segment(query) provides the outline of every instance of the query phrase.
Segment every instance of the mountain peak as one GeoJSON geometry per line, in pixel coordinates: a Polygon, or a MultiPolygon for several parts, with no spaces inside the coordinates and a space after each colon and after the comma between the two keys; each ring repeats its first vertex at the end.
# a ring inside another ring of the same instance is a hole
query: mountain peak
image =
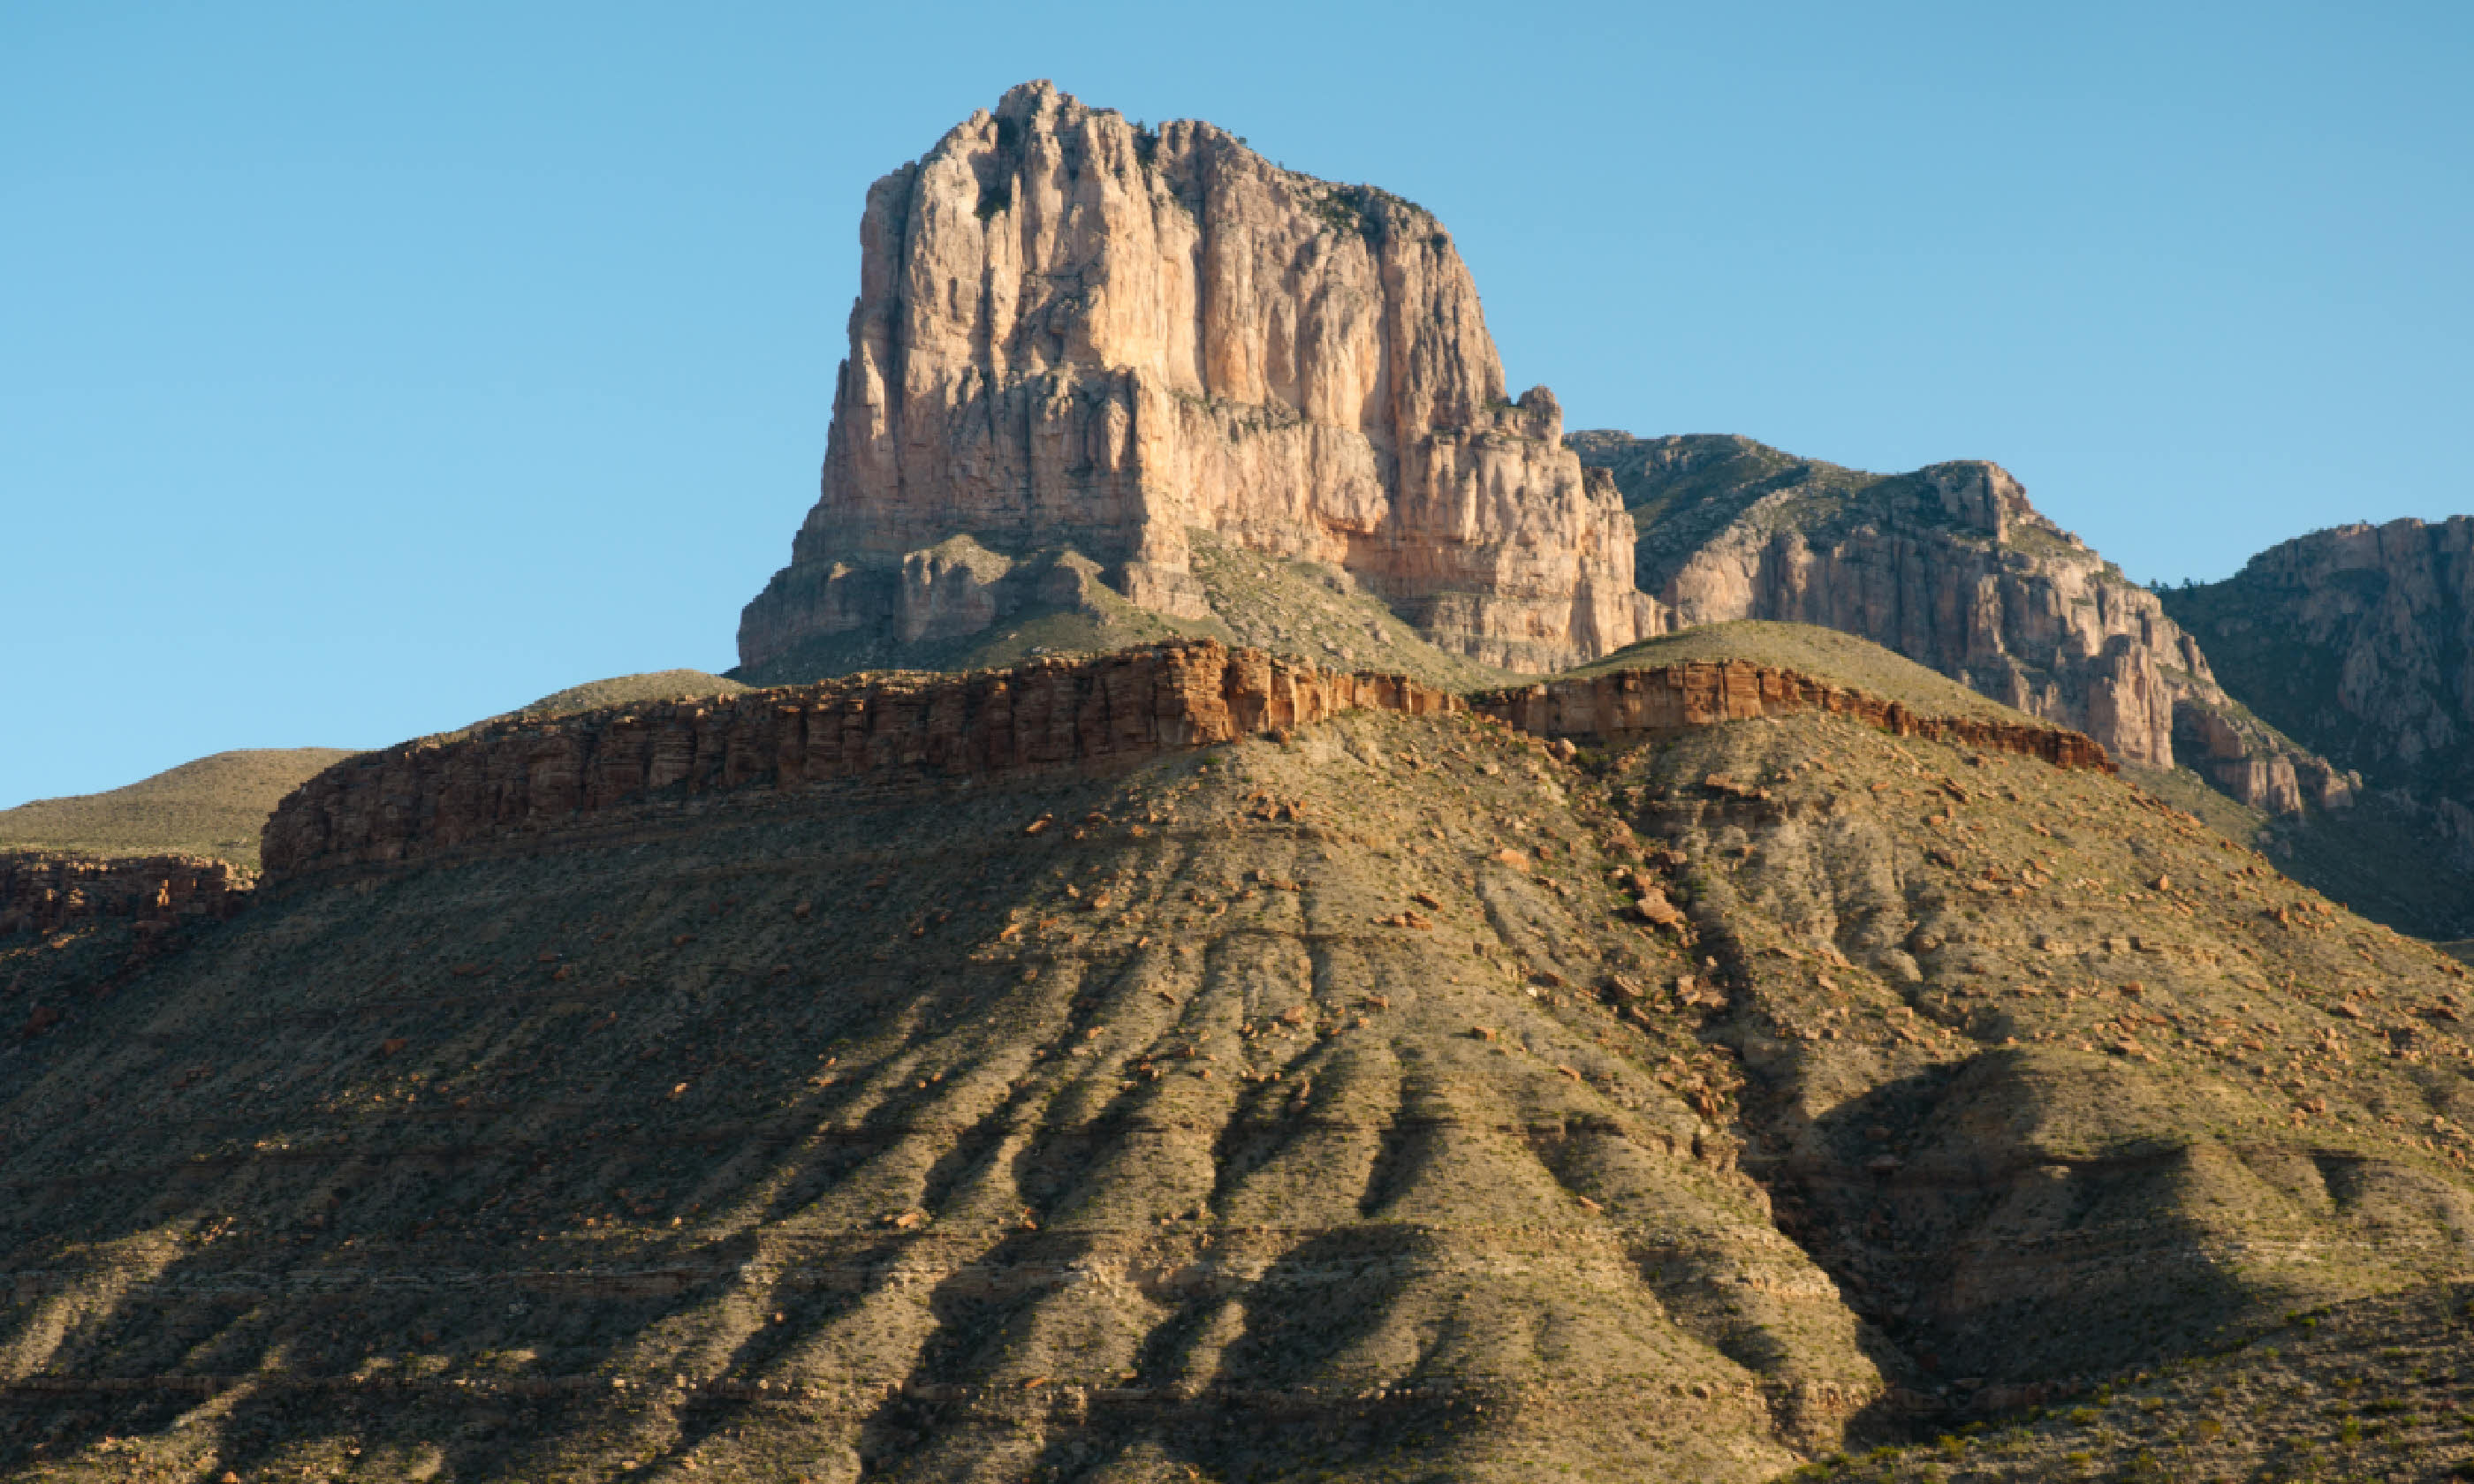
{"type": "Polygon", "coordinates": [[[1335,184],[1273,165],[1217,128],[1186,121],[1151,132],[1038,82],[1021,84],[871,189],[861,225],[863,270],[837,394],[819,500],[795,539],[792,562],[746,610],[740,637],[743,666],[775,670],[805,642],[892,626],[923,602],[934,563],[907,560],[960,534],[1012,562],[1070,550],[1099,564],[1105,585],[1146,610],[1192,619],[1210,611],[1190,562],[1189,532],[1206,531],[1256,551],[1340,567],[1439,646],[1492,665],[1547,671],[1617,649],[1639,632],[1628,530],[1618,500],[1562,446],[1562,409],[1543,387],[1511,399],[1469,272],[1429,213],[1375,186],[1335,184]]]}

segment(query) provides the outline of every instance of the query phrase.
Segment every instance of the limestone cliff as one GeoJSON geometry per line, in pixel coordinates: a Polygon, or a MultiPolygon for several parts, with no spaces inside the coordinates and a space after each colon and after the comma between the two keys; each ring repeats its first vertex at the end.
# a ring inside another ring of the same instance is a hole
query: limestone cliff
{"type": "Polygon", "coordinates": [[[2168,769],[2180,757],[2244,802],[2280,813],[2347,802],[2349,784],[2336,770],[2275,733],[2225,696],[2198,644],[2166,614],[2160,600],[2033,509],[2016,479],[1990,462],[1956,461],[1887,477],[1801,459],[1739,437],[1703,436],[1635,439],[1619,432],[1584,431],[1568,440],[1587,464],[1609,470],[1638,524],[1637,573],[1650,597],[1643,626],[1651,632],[1748,617],[1816,624],[1866,636],[2015,707],[2085,731],[2124,762],[2168,769]]]}
{"type": "Polygon", "coordinates": [[[1542,387],[1511,400],[1470,276],[1441,224],[1420,208],[1371,187],[1337,185],[1275,166],[1211,124],[1176,121],[1152,131],[1034,82],[952,130],[925,157],[876,181],[861,219],[862,275],[837,390],[819,498],[794,541],[792,562],[745,610],[739,637],[743,668],[764,670],[816,639],[864,631],[926,639],[984,627],[1012,600],[1005,585],[1048,582],[1063,551],[1096,562],[1108,586],[1150,610],[1192,618],[1208,611],[1187,560],[1189,529],[1342,567],[1443,647],[1504,667],[1546,671],[1602,654],[1637,636],[1630,529],[1615,492],[1563,448],[1560,406],[1542,387]]]}
{"type": "Polygon", "coordinates": [[[2436,525],[2413,519],[2339,527],[2290,540],[2259,554],[2230,580],[2165,592],[2165,608],[2217,656],[2226,685],[2263,717],[2383,789],[2404,796],[2449,840],[2463,863],[2474,863],[2474,519],[2458,515],[2436,525]]]}

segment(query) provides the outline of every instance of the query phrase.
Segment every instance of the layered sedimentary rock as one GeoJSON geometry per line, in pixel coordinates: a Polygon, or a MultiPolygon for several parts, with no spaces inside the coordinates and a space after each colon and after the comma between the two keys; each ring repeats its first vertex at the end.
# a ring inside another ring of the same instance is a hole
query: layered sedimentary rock
{"type": "Polygon", "coordinates": [[[1637,569],[1655,602],[1644,622],[1654,632],[1744,617],[1811,623],[1863,635],[2017,708],[2085,731],[2124,762],[2166,769],[2182,756],[2243,801],[2279,811],[2345,802],[2349,784],[2335,769],[2244,715],[2219,687],[2199,645],[2168,615],[2159,600],[2032,508],[2015,478],[1992,463],[1961,460],[1888,477],[1791,457],[1740,437],[1638,438],[1594,430],[1571,438],[1585,461],[1610,471],[1640,525],[1637,569]]]}
{"type": "Polygon", "coordinates": [[[739,637],[743,667],[757,671],[836,634],[952,633],[986,622],[1014,596],[988,590],[1071,550],[1136,604],[1190,618],[1207,611],[1187,562],[1187,531],[1204,528],[1257,549],[1343,566],[1445,648],[1516,669],[1557,669],[1630,642],[1638,628],[1628,526],[1614,492],[1563,448],[1560,407],[1542,387],[1511,400],[1469,274],[1433,216],[1378,189],[1337,185],[1275,166],[1211,124],[1178,121],[1152,131],[1039,84],[1021,85],[870,189],[861,224],[862,276],[836,394],[820,498],[795,539],[792,562],[745,610],[739,637]]]}
{"type": "Polygon", "coordinates": [[[2230,580],[2165,592],[2166,608],[2207,643],[2228,687],[2258,714],[2376,785],[2410,796],[2474,860],[2474,519],[2458,516],[2434,524],[2415,519],[2338,527],[2290,540],[2257,555],[2230,580]]]}
{"type": "Polygon", "coordinates": [[[52,851],[0,852],[0,935],[29,930],[45,932],[101,919],[117,919],[149,925],[167,925],[188,918],[222,920],[245,907],[255,881],[255,874],[222,859],[180,854],[121,858],[102,858],[52,851]]]}
{"type": "Polygon", "coordinates": [[[2057,767],[2119,771],[2104,749],[2083,733],[2057,728],[1972,717],[1920,715],[1907,706],[1794,672],[1740,662],[1692,663],[1631,670],[1478,694],[1470,699],[1473,708],[1529,733],[1559,737],[1582,736],[1616,743],[1736,721],[1817,712],[1844,717],[1896,735],[2037,757],[2057,767]]]}
{"type": "Polygon", "coordinates": [[[309,781],[279,806],[266,826],[264,851],[270,874],[293,874],[313,865],[381,861],[554,823],[672,789],[691,795],[764,783],[785,786],[897,773],[982,778],[1074,765],[1091,767],[1311,721],[1363,706],[1430,715],[1466,708],[1456,696],[1398,677],[1356,676],[1204,641],[1164,645],[1079,662],[1056,659],[957,678],[916,676],[745,691],[736,695],[598,711],[561,721],[497,725],[452,741],[422,740],[354,757],[309,781]]]}
{"type": "Polygon", "coordinates": [[[1199,641],[960,677],[863,680],[608,709],[555,721],[499,723],[449,741],[427,739],[352,757],[314,778],[280,803],[266,826],[263,852],[271,874],[291,874],[336,866],[400,861],[449,848],[547,828],[652,797],[897,776],[989,779],[1057,768],[1107,766],[1369,709],[1425,716],[1480,712],[1524,732],[1620,741],[1744,719],[1823,710],[1894,732],[2037,756],[2060,766],[2114,770],[2102,749],[2076,732],[1970,718],[1937,718],[1793,672],[1738,662],[1673,664],[1464,698],[1395,675],[1351,675],[1253,650],[1199,641]]]}

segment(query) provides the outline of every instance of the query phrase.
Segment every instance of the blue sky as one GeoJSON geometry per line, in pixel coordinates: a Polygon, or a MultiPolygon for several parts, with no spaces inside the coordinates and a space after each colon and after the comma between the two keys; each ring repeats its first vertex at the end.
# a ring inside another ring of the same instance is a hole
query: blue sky
{"type": "Polygon", "coordinates": [[[737,610],[780,562],[814,491],[866,183],[1032,76],[1140,118],[1209,117],[1293,168],[1383,185],[1441,214],[1472,265],[1514,386],[1552,384],[1575,426],[1748,434],[1802,453],[1877,469],[1983,456],[2013,468],[2042,507],[2142,579],[2223,576],[2260,546],[2332,522],[2474,510],[2462,446],[2474,404],[2474,6],[2281,5],[938,6],[528,4],[13,4],[0,13],[0,676],[17,709],[0,737],[0,802],[109,787],[227,747],[386,744],[607,674],[731,664],[737,610]]]}

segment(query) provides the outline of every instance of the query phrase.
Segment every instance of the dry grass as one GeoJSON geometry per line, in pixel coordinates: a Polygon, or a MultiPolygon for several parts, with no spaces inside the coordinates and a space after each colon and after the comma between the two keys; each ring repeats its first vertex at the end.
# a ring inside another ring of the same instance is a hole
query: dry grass
{"type": "Polygon", "coordinates": [[[228,752],[194,760],[122,788],[97,794],[36,801],[0,812],[0,850],[42,849],[104,856],[124,856],[174,852],[218,856],[254,868],[257,865],[260,828],[278,802],[301,782],[352,753],[347,750],[305,748],[228,752]]]}
{"type": "MultiPolygon", "coordinates": [[[[1826,715],[1719,727],[1614,756],[1557,752],[1470,721],[1360,715],[1104,775],[719,795],[595,815],[591,826],[286,892],[148,956],[109,926],[0,946],[0,985],[62,1014],[14,1045],[0,1101],[0,1179],[15,1189],[0,1262],[39,1279],[5,1313],[15,1374],[46,1376],[0,1404],[0,1478],[124,1479],[144,1466],[194,1477],[696,1478],[1268,1479],[1764,1478],[1810,1459],[2000,1423],[2102,1374],[2158,1375],[2328,1305],[2451,1300],[2473,1147],[2462,967],[2328,905],[2130,780],[1899,738],[1826,715]],[[1682,934],[1642,922],[1642,882],[1686,908],[1682,934]],[[212,1409],[165,1377],[226,1379],[212,1409]]],[[[2247,1391],[2263,1437],[2346,1436],[2312,1373],[2247,1391]]],[[[2113,1445],[2053,1435],[2003,1477],[2065,1477],[2113,1445]]],[[[1883,670],[1831,672],[1812,640],[1754,655],[1880,689],[1883,670]]],[[[2441,1423],[2418,1412],[2397,1468],[2444,1457],[2441,1423]]],[[[1921,1480],[1943,1457],[1897,1450],[1861,1466],[1921,1480]]],[[[2395,1316],[2351,1328],[2332,1366],[2405,1326],[2395,1316]]],[[[2459,1364],[2410,1335],[2399,1377],[2459,1364]]]]}
{"type": "Polygon", "coordinates": [[[1985,697],[1963,684],[1858,636],[1809,625],[1752,620],[1740,620],[1700,626],[1637,643],[1568,673],[1579,676],[1680,663],[1740,659],[1827,679],[1903,704],[1927,715],[1968,715],[2013,721],[2036,720],[1985,697]]]}

